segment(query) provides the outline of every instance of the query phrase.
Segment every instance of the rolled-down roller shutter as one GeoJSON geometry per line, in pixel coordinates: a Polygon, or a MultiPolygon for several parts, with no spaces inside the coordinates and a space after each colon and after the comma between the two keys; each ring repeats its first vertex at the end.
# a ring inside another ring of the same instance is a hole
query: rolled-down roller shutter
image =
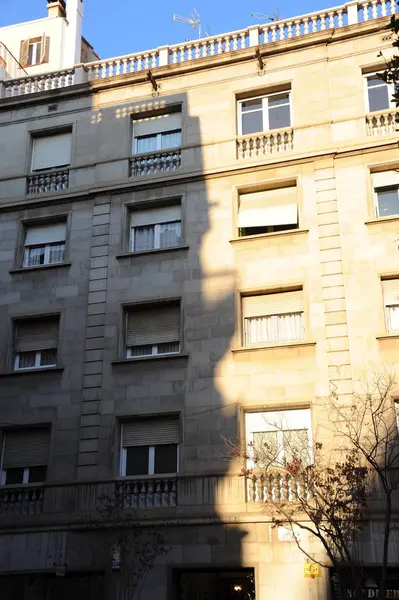
{"type": "Polygon", "coordinates": [[[144,226],[177,221],[181,220],[181,205],[176,205],[174,206],[169,206],[156,208],[143,211],[134,211],[131,215],[131,226],[135,227],[140,226],[144,226]]]}
{"type": "Polygon", "coordinates": [[[293,291],[244,297],[242,299],[242,309],[244,318],[258,317],[271,315],[304,312],[304,305],[303,290],[297,291],[293,291]]]}
{"type": "Polygon", "coordinates": [[[25,240],[25,246],[37,245],[41,245],[65,241],[66,237],[66,223],[55,223],[46,225],[30,227],[27,230],[25,240]]]}
{"type": "Polygon", "coordinates": [[[19,430],[6,432],[5,437],[4,451],[2,469],[11,468],[41,466],[46,466],[48,463],[48,459],[50,436],[50,430],[46,428],[34,429],[19,430]]]}
{"type": "Polygon", "coordinates": [[[57,348],[58,334],[58,318],[50,318],[46,319],[34,319],[18,322],[16,326],[15,351],[18,352],[37,351],[57,348]]]}
{"type": "Polygon", "coordinates": [[[297,224],[298,220],[297,191],[296,186],[245,194],[241,194],[239,199],[238,224],[238,228],[245,228],[297,224]]]}
{"type": "Polygon", "coordinates": [[[397,170],[393,170],[376,173],[372,174],[372,178],[373,184],[374,189],[399,186],[399,169],[397,170]]]}
{"type": "Polygon", "coordinates": [[[139,308],[129,311],[127,316],[126,347],[176,342],[180,341],[180,306],[177,304],[167,304],[169,305],[145,308],[139,308]]]}
{"type": "Polygon", "coordinates": [[[384,305],[386,306],[399,305],[399,279],[393,279],[389,280],[383,280],[382,282],[384,301],[384,305]]]}
{"type": "Polygon", "coordinates": [[[72,133],[70,132],[43,137],[34,138],[33,142],[32,171],[36,170],[49,169],[55,167],[69,165],[71,161],[72,133]]]}
{"type": "Polygon", "coordinates": [[[180,130],[182,126],[182,117],[181,112],[169,113],[171,114],[158,115],[141,119],[133,119],[133,134],[135,138],[148,135],[153,135],[169,131],[180,130]]]}
{"type": "Polygon", "coordinates": [[[122,424],[122,443],[123,447],[140,446],[146,446],[166,444],[176,444],[180,442],[180,428],[179,419],[176,415],[172,417],[162,417],[155,419],[144,419],[122,424]]]}

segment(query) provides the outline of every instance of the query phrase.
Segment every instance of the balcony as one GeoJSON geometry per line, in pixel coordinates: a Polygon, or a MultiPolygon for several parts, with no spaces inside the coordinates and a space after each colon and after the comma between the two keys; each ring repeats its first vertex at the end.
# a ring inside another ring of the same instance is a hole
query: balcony
{"type": "Polygon", "coordinates": [[[399,114],[398,110],[393,109],[372,114],[366,116],[366,120],[367,136],[379,136],[392,135],[399,131],[399,124],[397,121],[399,114]]]}
{"type": "Polygon", "coordinates": [[[167,172],[172,172],[178,170],[181,166],[181,149],[172,149],[170,150],[160,151],[136,155],[130,158],[130,176],[143,176],[167,172]]]}
{"type": "Polygon", "coordinates": [[[237,155],[238,159],[247,159],[261,157],[267,155],[274,155],[278,153],[287,152],[293,150],[294,134],[292,128],[286,128],[284,129],[271,131],[240,136],[237,140],[237,155]]]}
{"type": "Polygon", "coordinates": [[[44,487],[40,486],[21,486],[17,487],[13,486],[8,488],[0,488],[0,517],[5,517],[27,515],[37,515],[42,513],[43,511],[44,487]]]}
{"type": "Polygon", "coordinates": [[[62,191],[69,187],[69,171],[64,169],[62,170],[54,170],[47,172],[42,172],[29,175],[27,179],[27,194],[40,194],[50,192],[62,191]]]}
{"type": "Polygon", "coordinates": [[[152,508],[175,507],[177,502],[177,482],[176,478],[148,478],[140,480],[124,481],[116,482],[116,496],[123,508],[152,508]]]}
{"type": "Polygon", "coordinates": [[[297,498],[308,496],[308,490],[304,483],[300,477],[293,477],[287,474],[271,474],[268,476],[252,476],[247,478],[247,502],[252,503],[257,503],[266,504],[269,502],[284,502],[291,501],[297,498]]]}

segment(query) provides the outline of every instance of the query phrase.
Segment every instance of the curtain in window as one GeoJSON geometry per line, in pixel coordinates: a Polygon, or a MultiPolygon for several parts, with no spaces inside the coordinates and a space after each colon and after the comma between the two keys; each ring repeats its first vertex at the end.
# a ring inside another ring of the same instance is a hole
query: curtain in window
{"type": "Polygon", "coordinates": [[[149,250],[154,248],[154,226],[145,226],[141,227],[134,228],[134,251],[140,251],[149,250]]]}
{"type": "Polygon", "coordinates": [[[388,328],[389,331],[398,331],[399,329],[399,305],[394,305],[396,306],[387,306],[386,308],[387,312],[388,328]]]}
{"type": "Polygon", "coordinates": [[[137,144],[137,153],[145,153],[154,152],[157,148],[157,137],[156,135],[153,135],[149,136],[144,136],[136,138],[137,144]]]}
{"type": "Polygon", "coordinates": [[[39,248],[32,248],[25,250],[25,254],[24,265],[27,266],[37,266],[44,263],[44,258],[45,250],[44,246],[39,248]]]}
{"type": "Polygon", "coordinates": [[[65,247],[63,243],[59,245],[55,245],[50,247],[50,251],[49,262],[52,263],[56,263],[63,262],[64,260],[64,251],[65,247]]]}
{"type": "Polygon", "coordinates": [[[181,131],[179,130],[177,131],[172,131],[164,133],[162,133],[162,137],[161,144],[162,149],[175,148],[180,146],[181,144],[181,131]]]}
{"type": "Polygon", "coordinates": [[[246,345],[256,344],[263,342],[277,342],[301,339],[304,337],[304,332],[303,313],[291,313],[287,314],[248,318],[244,319],[245,337],[245,341],[246,345]]]}
{"type": "Polygon", "coordinates": [[[181,222],[175,222],[173,223],[168,223],[160,224],[160,247],[162,248],[176,246],[180,244],[181,240],[181,222]]]}

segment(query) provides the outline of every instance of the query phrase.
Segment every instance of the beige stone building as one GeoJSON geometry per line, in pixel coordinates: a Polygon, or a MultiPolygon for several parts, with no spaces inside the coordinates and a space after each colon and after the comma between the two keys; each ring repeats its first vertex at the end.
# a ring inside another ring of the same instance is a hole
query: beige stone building
{"type": "MultiPolygon", "coordinates": [[[[396,366],[399,346],[399,154],[391,90],[377,77],[393,47],[388,25],[394,0],[366,0],[220,35],[101,61],[40,65],[40,74],[32,64],[19,79],[4,73],[0,86],[0,423],[2,441],[0,501],[0,600],[121,598],[118,549],[108,544],[108,521],[98,516],[99,497],[117,497],[134,510],[145,534],[165,530],[168,550],[148,573],[141,597],[151,600],[328,599],[332,595],[328,570],[312,582],[304,577],[304,558],[286,531],[273,528],[260,500],[266,491],[249,485],[225,456],[224,437],[252,440],[275,415],[310,441],[332,382],[341,398],[350,397],[357,380],[366,378],[371,365],[396,366]],[[100,527],[87,525],[99,518],[100,527]]],[[[371,525],[365,561],[372,567],[378,556],[378,524],[371,525]]],[[[21,24],[10,35],[15,49],[30,36],[21,24]]],[[[58,12],[45,23],[51,28],[64,19],[58,12]]],[[[392,543],[392,566],[398,568],[396,539],[392,543]]]]}

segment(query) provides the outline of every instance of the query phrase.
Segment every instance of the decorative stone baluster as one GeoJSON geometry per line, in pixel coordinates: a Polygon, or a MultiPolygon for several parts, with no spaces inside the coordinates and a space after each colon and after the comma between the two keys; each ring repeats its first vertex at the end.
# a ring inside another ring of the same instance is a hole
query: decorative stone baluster
{"type": "Polygon", "coordinates": [[[369,19],[368,11],[369,3],[370,2],[365,2],[362,4],[363,10],[363,21],[368,21],[369,19]]]}
{"type": "Polygon", "coordinates": [[[338,9],[337,12],[338,17],[337,21],[338,23],[338,27],[342,27],[343,25],[343,9],[338,9]]]}
{"type": "Polygon", "coordinates": [[[233,34],[232,37],[232,49],[233,51],[238,50],[238,36],[237,34],[233,34]]]}
{"type": "Polygon", "coordinates": [[[381,6],[381,14],[382,16],[386,16],[387,14],[387,5],[386,0],[381,0],[380,4],[381,6]]]}
{"type": "Polygon", "coordinates": [[[271,27],[271,41],[274,42],[277,40],[276,29],[277,31],[277,26],[274,24],[272,24],[271,27]]]}
{"type": "Polygon", "coordinates": [[[335,27],[334,20],[334,15],[335,15],[334,11],[329,11],[328,14],[329,23],[329,27],[330,29],[335,27]]]}
{"type": "Polygon", "coordinates": [[[301,24],[301,20],[299,19],[295,19],[294,22],[295,32],[295,36],[297,37],[301,35],[300,24],[301,24]]]}
{"type": "Polygon", "coordinates": [[[372,18],[374,19],[378,17],[378,10],[377,6],[378,4],[378,0],[372,0],[371,4],[372,8],[372,18]]]}
{"type": "Polygon", "coordinates": [[[149,60],[149,56],[151,56],[147,53],[145,54],[144,55],[144,69],[146,70],[150,67],[149,60]]]}
{"type": "Polygon", "coordinates": [[[323,13],[320,17],[320,30],[322,31],[326,29],[326,15],[323,13]]]}
{"type": "Polygon", "coordinates": [[[312,27],[312,32],[314,32],[318,31],[317,16],[315,15],[311,17],[312,27]]]}
{"type": "Polygon", "coordinates": [[[307,18],[305,18],[303,22],[304,24],[304,34],[308,34],[309,32],[309,19],[307,18]]]}

